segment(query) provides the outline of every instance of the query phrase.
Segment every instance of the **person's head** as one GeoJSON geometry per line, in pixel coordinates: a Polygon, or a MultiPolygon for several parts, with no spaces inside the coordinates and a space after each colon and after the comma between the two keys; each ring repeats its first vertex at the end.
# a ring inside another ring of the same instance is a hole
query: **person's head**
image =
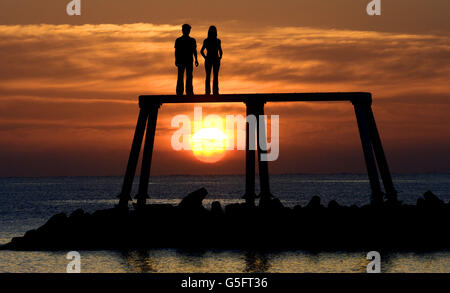
{"type": "Polygon", "coordinates": [[[210,26],[208,30],[208,39],[216,39],[217,37],[217,28],[214,26],[210,26]]]}
{"type": "Polygon", "coordinates": [[[191,26],[188,24],[184,24],[182,25],[182,29],[183,35],[189,36],[187,35],[189,35],[191,30],[191,26]]]}

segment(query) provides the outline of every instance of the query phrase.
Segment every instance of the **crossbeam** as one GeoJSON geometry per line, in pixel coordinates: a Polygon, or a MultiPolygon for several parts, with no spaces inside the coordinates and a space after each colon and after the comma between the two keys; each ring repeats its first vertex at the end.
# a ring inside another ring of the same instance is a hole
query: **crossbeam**
{"type": "MultiPolygon", "coordinates": [[[[249,94],[199,95],[182,96],[172,95],[139,95],[139,104],[140,110],[121,192],[119,196],[119,206],[127,207],[130,200],[131,189],[145,132],[145,141],[138,195],[136,195],[137,201],[137,206],[144,206],[146,202],[151,165],[158,111],[163,104],[211,103],[245,103],[248,115],[264,115],[264,105],[268,102],[329,102],[348,101],[353,103],[372,194],[371,202],[375,204],[383,202],[383,195],[379,179],[379,171],[382,179],[387,200],[391,202],[397,202],[397,193],[394,187],[389,169],[371,107],[372,101],[371,93],[365,92],[318,92],[316,93],[283,93],[249,94]]],[[[249,125],[246,129],[246,184],[244,197],[248,205],[254,205],[255,196],[255,151],[249,149],[249,125]]],[[[272,197],[269,182],[268,162],[261,160],[261,156],[264,152],[263,148],[258,144],[258,160],[261,190],[260,199],[260,205],[272,197]]]]}
{"type": "Polygon", "coordinates": [[[264,102],[309,102],[332,101],[349,101],[353,103],[371,103],[372,100],[371,93],[365,92],[317,92],[315,93],[268,93],[246,94],[232,94],[210,95],[196,95],[188,96],[166,95],[143,95],[139,96],[139,104],[141,108],[156,102],[161,104],[172,103],[213,103],[264,102]]]}

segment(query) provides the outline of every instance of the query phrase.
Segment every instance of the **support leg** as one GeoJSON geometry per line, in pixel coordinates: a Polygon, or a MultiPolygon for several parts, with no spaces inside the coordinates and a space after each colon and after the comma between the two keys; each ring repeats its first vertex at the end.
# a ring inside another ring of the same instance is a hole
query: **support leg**
{"type": "MultiPolygon", "coordinates": [[[[246,177],[245,194],[243,197],[248,205],[253,206],[255,205],[255,196],[256,198],[255,191],[255,150],[250,150],[250,135],[254,135],[255,130],[250,128],[250,123],[246,123],[246,177]]],[[[246,113],[247,117],[251,115],[255,115],[254,105],[246,103],[246,113]]]]}
{"type": "Polygon", "coordinates": [[[257,129],[258,151],[258,161],[260,184],[260,204],[265,201],[271,198],[272,196],[270,192],[269,178],[268,161],[264,161],[260,158],[262,158],[262,154],[267,153],[267,142],[266,125],[264,116],[264,103],[257,104],[257,125],[258,125],[257,129]]]}
{"type": "Polygon", "coordinates": [[[149,115],[146,134],[145,139],[142,162],[138,193],[136,196],[137,202],[137,206],[141,207],[145,205],[148,197],[148,188],[152,157],[154,142],[156,127],[159,104],[156,104],[151,106],[149,110],[149,115]]]}
{"type": "Polygon", "coordinates": [[[371,200],[372,204],[377,204],[383,202],[383,197],[379,180],[377,168],[370,139],[370,134],[367,114],[364,110],[365,105],[355,104],[354,103],[354,107],[358,125],[366,166],[370,182],[372,192],[372,196],[371,200]]]}
{"type": "Polygon", "coordinates": [[[148,112],[143,109],[141,109],[139,113],[138,119],[135,131],[131,149],[122,187],[122,190],[119,196],[119,207],[128,207],[128,201],[131,200],[130,195],[134,178],[139,156],[146,124],[148,117],[148,112]]]}
{"type": "Polygon", "coordinates": [[[397,192],[394,187],[391,175],[385,155],[382,144],[371,107],[367,108],[368,115],[369,125],[372,143],[378,166],[383,183],[385,190],[387,199],[389,202],[396,203],[397,201],[397,192]]]}

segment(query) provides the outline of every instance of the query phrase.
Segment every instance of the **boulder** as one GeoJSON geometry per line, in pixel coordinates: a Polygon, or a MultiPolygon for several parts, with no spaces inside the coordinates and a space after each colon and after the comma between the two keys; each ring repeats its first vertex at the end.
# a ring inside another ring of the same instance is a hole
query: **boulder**
{"type": "Polygon", "coordinates": [[[70,214],[69,219],[71,221],[76,221],[80,220],[86,215],[84,211],[82,209],[78,209],[76,210],[70,214]]]}
{"type": "Polygon", "coordinates": [[[301,212],[302,208],[302,206],[298,204],[296,205],[295,205],[293,209],[294,213],[296,213],[296,214],[301,212]]]}
{"type": "Polygon", "coordinates": [[[260,200],[259,207],[266,209],[273,210],[278,210],[283,208],[283,204],[281,202],[278,198],[268,198],[264,200],[265,201],[260,200]]]}
{"type": "Polygon", "coordinates": [[[233,216],[241,214],[246,210],[247,206],[245,203],[233,203],[225,206],[225,214],[230,215],[228,216],[233,216]]]}
{"type": "Polygon", "coordinates": [[[425,200],[422,198],[418,198],[416,204],[417,207],[420,208],[424,208],[426,204],[425,205],[425,200]]]}
{"type": "Polygon", "coordinates": [[[311,208],[315,209],[319,208],[323,208],[323,205],[321,205],[321,200],[319,196],[313,196],[310,201],[307,205],[306,208],[311,208]]]}
{"type": "Polygon", "coordinates": [[[204,208],[202,202],[207,195],[208,193],[206,189],[205,188],[201,188],[189,194],[181,200],[181,201],[178,205],[178,207],[183,209],[190,210],[203,210],[204,208]]]}
{"type": "Polygon", "coordinates": [[[68,221],[68,216],[64,213],[60,213],[53,216],[42,226],[38,228],[39,231],[43,231],[47,232],[52,231],[58,231],[64,228],[68,221]]]}
{"type": "Polygon", "coordinates": [[[214,201],[211,206],[211,213],[215,215],[222,215],[224,212],[221,205],[219,201],[214,201]]]}
{"type": "Polygon", "coordinates": [[[336,209],[341,207],[335,200],[331,200],[328,204],[328,208],[332,209],[336,209]]]}
{"type": "Polygon", "coordinates": [[[428,192],[425,192],[423,198],[424,196],[425,204],[428,206],[433,207],[442,206],[444,205],[444,201],[440,199],[434,194],[430,191],[426,191],[428,192]]]}

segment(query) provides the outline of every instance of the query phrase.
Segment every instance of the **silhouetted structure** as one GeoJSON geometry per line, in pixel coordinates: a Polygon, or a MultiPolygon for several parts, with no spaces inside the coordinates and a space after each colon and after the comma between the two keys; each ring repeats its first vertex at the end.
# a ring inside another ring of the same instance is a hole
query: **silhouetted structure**
{"type": "Polygon", "coordinates": [[[222,57],[223,53],[221,45],[221,40],[217,38],[217,30],[215,26],[210,26],[208,32],[208,37],[204,40],[203,45],[200,51],[201,55],[204,57],[205,61],[206,81],[205,79],[205,94],[208,95],[211,93],[210,83],[211,75],[211,70],[213,70],[213,94],[215,95],[219,94],[218,78],[220,66],[220,61],[222,57]],[[206,49],[207,53],[205,56],[205,50],[206,49]]]}
{"type": "MultiPolygon", "coordinates": [[[[247,110],[247,115],[264,115],[264,106],[266,102],[291,102],[306,101],[310,102],[321,101],[349,101],[354,105],[361,141],[372,193],[371,200],[372,204],[379,204],[383,202],[383,194],[380,183],[378,169],[383,182],[387,200],[392,203],[397,203],[397,193],[394,187],[371,107],[372,98],[370,93],[360,92],[342,92],[340,93],[291,93],[269,94],[229,94],[217,96],[203,95],[180,97],[172,95],[143,95],[139,97],[140,110],[121,193],[120,197],[119,206],[126,207],[131,199],[130,194],[145,130],[147,128],[144,148],[138,194],[136,195],[137,201],[137,206],[144,206],[148,197],[148,187],[154,141],[158,110],[162,104],[191,103],[234,103],[238,102],[245,103],[247,110]]],[[[245,197],[247,205],[254,206],[256,196],[255,191],[255,150],[249,150],[249,127],[247,122],[246,135],[246,176],[245,197]]],[[[261,156],[265,151],[258,145],[258,160],[261,195],[260,204],[271,197],[269,178],[268,161],[261,161],[261,156]]]]}
{"type": "Polygon", "coordinates": [[[178,73],[177,86],[176,91],[177,95],[183,95],[184,89],[183,81],[184,79],[184,72],[186,72],[186,95],[193,95],[193,63],[195,57],[195,65],[198,66],[197,53],[196,40],[189,36],[191,30],[191,26],[187,24],[182,25],[182,30],[183,36],[176,39],[175,46],[175,64],[178,69],[178,73]]]}

